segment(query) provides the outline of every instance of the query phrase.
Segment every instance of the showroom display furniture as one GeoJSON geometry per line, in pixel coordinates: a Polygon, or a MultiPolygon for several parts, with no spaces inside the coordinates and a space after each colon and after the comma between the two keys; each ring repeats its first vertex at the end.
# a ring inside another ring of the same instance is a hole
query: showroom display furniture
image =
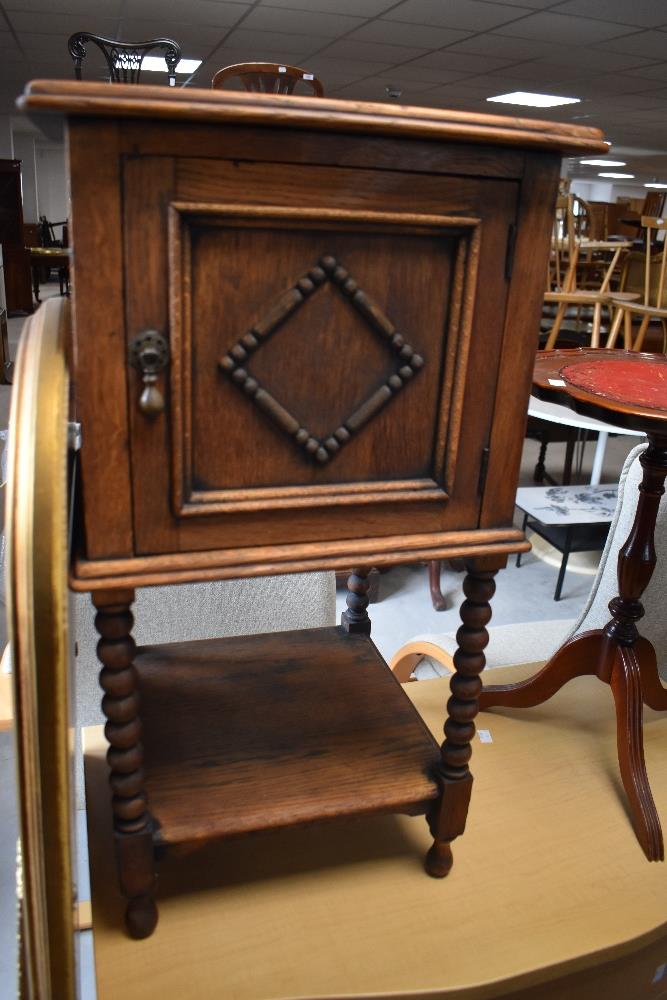
{"type": "MultiPolygon", "coordinates": [[[[616,486],[560,486],[522,487],[517,490],[516,505],[523,513],[522,528],[524,532],[529,528],[562,554],[554,595],[554,601],[560,600],[570,553],[600,550],[604,548],[617,497],[616,486]]],[[[516,566],[521,566],[521,553],[517,553],[516,566]]]]}
{"type": "Polygon", "coordinates": [[[321,81],[311,73],[301,68],[285,64],[255,62],[228,65],[216,72],[212,80],[212,88],[223,89],[229,80],[239,80],[246,91],[260,93],[292,94],[299,83],[303,83],[308,91],[312,91],[312,96],[319,97],[325,96],[321,81]]]}
{"type": "MultiPolygon", "coordinates": [[[[487,630],[489,639],[485,652],[487,669],[546,660],[567,641],[580,633],[603,627],[609,619],[608,603],[617,593],[617,562],[619,550],[627,537],[635,516],[639,496],[638,489],[643,473],[639,459],[647,445],[641,444],[632,449],[625,461],[619,477],[617,504],[595,578],[585,605],[577,619],[540,620],[491,627],[487,630]]],[[[642,597],[646,613],[643,624],[644,633],[653,645],[663,677],[667,681],[667,619],[663,612],[665,586],[667,581],[667,495],[663,495],[659,506],[655,537],[657,561],[656,569],[642,597]]],[[[391,669],[402,683],[407,681],[425,656],[435,661],[446,671],[453,671],[453,658],[457,648],[456,632],[419,634],[400,647],[390,660],[391,669]]],[[[418,678],[426,671],[417,671],[418,678]]]]}
{"type": "Polygon", "coordinates": [[[82,80],[82,63],[86,56],[86,46],[92,42],[103,54],[109,74],[109,82],[118,83],[139,84],[143,59],[151,53],[163,54],[170,87],[176,84],[176,67],[181,58],[181,48],[174,40],[166,38],[157,38],[139,42],[128,42],[111,39],[80,30],[68,38],[68,51],[74,63],[75,79],[82,80]]]}
{"type": "Polygon", "coordinates": [[[30,314],[33,310],[31,287],[29,254],[24,245],[23,236],[23,213],[21,167],[21,161],[12,159],[0,159],[0,244],[2,248],[2,257],[7,311],[10,315],[19,312],[30,314]]]}
{"type": "Polygon", "coordinates": [[[667,304],[665,298],[667,271],[667,222],[661,217],[642,215],[641,224],[645,231],[645,249],[643,254],[633,254],[625,272],[626,288],[633,278],[637,280],[640,271],[642,292],[641,301],[633,302],[624,301],[622,297],[612,296],[612,304],[617,308],[606,347],[614,348],[622,324],[625,348],[641,352],[650,322],[661,322],[663,331],[663,351],[667,350],[667,304]],[[640,324],[633,342],[633,320],[640,324]],[[630,269],[634,264],[634,275],[630,269]]]}
{"type": "Polygon", "coordinates": [[[590,673],[611,686],[616,706],[619,764],[635,833],[649,861],[665,860],[662,831],[648,781],[643,750],[642,715],[644,703],[657,711],[667,711],[667,687],[662,686],[654,646],[639,634],[636,623],[645,615],[641,597],[652,577],[656,561],[654,536],[657,517],[667,471],[667,360],[662,356],[631,352],[578,350],[540,353],[535,367],[534,390],[539,396],[555,396],[556,400],[598,419],[612,418],[614,423],[647,433],[648,446],[639,459],[643,472],[634,522],[618,556],[618,594],[608,603],[611,617],[603,627],[575,636],[555,653],[540,673],[521,684],[486,687],[479,699],[481,708],[504,707],[531,707],[546,701],[569,680],[590,673]]]}
{"type": "Polygon", "coordinates": [[[97,613],[116,844],[130,933],[146,937],[156,925],[154,850],[256,831],[373,812],[426,814],[434,840],[425,862],[430,875],[445,876],[452,863],[450,842],[464,830],[472,779],[468,768],[495,572],[526,543],[511,518],[560,157],[565,153],[604,149],[598,130],[487,116],[276,95],[40,81],[30,85],[20,104],[29,112],[67,115],[72,211],[74,396],[81,429],[80,494],[70,581],[74,590],[92,592],[97,613]],[[352,566],[347,610],[337,628],[134,648],[131,608],[135,587],[352,566]],[[457,556],[467,560],[460,646],[442,749],[434,740],[369,639],[365,567],[457,556]]]}

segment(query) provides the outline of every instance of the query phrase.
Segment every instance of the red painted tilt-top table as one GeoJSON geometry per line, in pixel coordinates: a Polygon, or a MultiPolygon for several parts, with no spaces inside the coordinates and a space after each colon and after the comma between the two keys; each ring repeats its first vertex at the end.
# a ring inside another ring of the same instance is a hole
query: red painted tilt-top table
{"type": "Polygon", "coordinates": [[[618,595],[608,604],[611,617],[604,628],[583,632],[564,644],[539,673],[523,683],[486,687],[480,698],[481,710],[498,706],[518,708],[533,707],[546,701],[571,679],[588,674],[596,675],[611,686],[616,707],[618,758],[635,833],[649,861],[664,860],[663,835],[647,777],[643,748],[643,703],[657,711],[667,711],[667,689],[661,684],[654,646],[638,632],[637,623],[645,613],[640,599],[652,576],[656,562],[654,536],[657,514],[667,472],[667,359],[662,355],[610,350],[577,349],[538,353],[533,377],[535,395],[569,405],[577,412],[648,434],[648,447],[640,457],[643,473],[635,519],[629,535],[618,556],[618,595]]]}

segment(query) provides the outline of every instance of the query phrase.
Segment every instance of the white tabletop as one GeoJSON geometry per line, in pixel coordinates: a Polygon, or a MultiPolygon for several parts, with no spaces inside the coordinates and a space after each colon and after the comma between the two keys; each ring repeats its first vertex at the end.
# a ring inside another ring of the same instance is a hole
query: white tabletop
{"type": "Polygon", "coordinates": [[[632,436],[644,437],[643,432],[618,427],[593,418],[581,415],[569,407],[540,400],[531,395],[529,399],[528,415],[540,419],[581,429],[632,436]]]}
{"type": "Polygon", "coordinates": [[[544,524],[553,525],[574,525],[592,523],[602,523],[611,521],[615,510],[618,493],[618,484],[608,485],[576,485],[537,487],[522,487],[517,490],[516,505],[527,514],[544,524]]]}

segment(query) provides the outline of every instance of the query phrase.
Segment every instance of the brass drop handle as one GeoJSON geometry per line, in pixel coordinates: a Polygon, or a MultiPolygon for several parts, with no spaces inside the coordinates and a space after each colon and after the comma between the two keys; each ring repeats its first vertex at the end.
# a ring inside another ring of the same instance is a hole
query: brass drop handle
{"type": "Polygon", "coordinates": [[[133,339],[129,346],[129,364],[140,372],[142,377],[143,388],[139,401],[139,408],[146,416],[153,418],[163,411],[165,407],[164,396],[156,384],[159,373],[166,367],[169,361],[169,349],[167,341],[157,330],[144,330],[133,339]]]}

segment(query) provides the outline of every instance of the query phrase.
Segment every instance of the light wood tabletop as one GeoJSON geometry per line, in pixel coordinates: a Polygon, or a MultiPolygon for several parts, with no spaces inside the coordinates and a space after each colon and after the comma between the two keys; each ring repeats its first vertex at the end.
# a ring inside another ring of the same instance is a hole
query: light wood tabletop
{"type": "MultiPolygon", "coordinates": [[[[145,1000],[147,987],[163,1000],[355,997],[445,997],[452,1000],[510,997],[624,998],[665,996],[667,945],[667,867],[647,862],[628,822],[617,772],[614,714],[607,689],[593,678],[579,678],[546,704],[528,713],[501,709],[478,716],[478,728],[489,732],[492,742],[474,741],[475,792],[456,864],[447,880],[430,880],[421,869],[429,834],[419,818],[380,816],[276,832],[209,845],[198,852],[167,855],[160,867],[160,924],[151,939],[136,943],[122,933],[123,909],[110,856],[111,829],[102,729],[85,730],[95,945],[99,999],[145,1000]]],[[[645,751],[659,810],[667,810],[667,719],[645,709],[645,751]]],[[[407,684],[409,695],[436,736],[442,724],[442,707],[449,694],[447,679],[407,684]]],[[[493,670],[493,682],[521,679],[531,667],[493,670]]]]}

